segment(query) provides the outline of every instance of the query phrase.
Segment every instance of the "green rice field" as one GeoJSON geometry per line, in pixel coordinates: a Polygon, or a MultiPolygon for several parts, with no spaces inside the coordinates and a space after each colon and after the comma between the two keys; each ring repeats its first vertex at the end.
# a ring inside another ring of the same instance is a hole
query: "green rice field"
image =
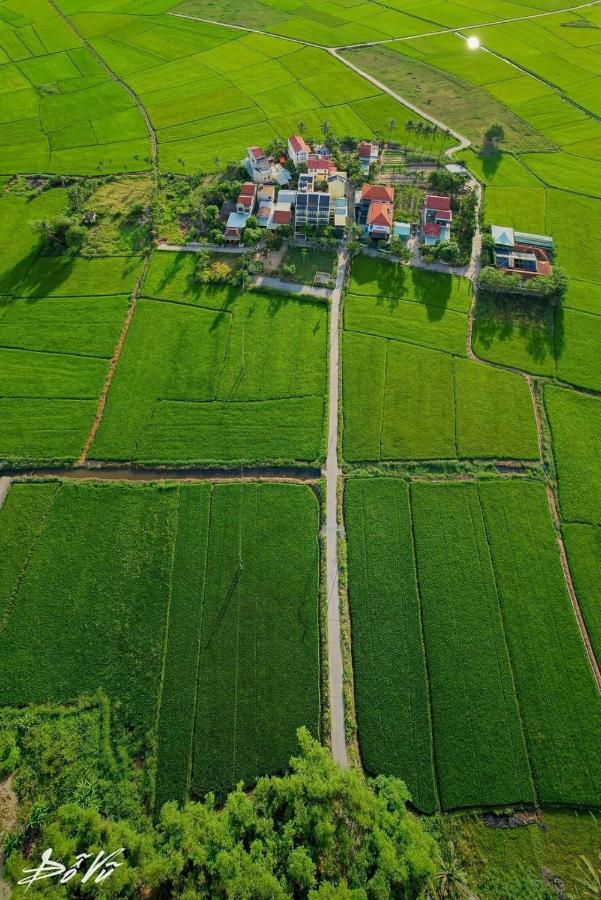
{"type": "Polygon", "coordinates": [[[317,539],[319,513],[316,498],[307,486],[270,484],[184,485],[81,484],[49,482],[14,484],[0,514],[0,635],[1,703],[14,705],[65,701],[101,690],[110,698],[114,725],[127,729],[133,747],[146,752],[158,727],[157,802],[229,789],[241,778],[249,784],[260,774],[281,769],[295,745],[295,728],[302,723],[319,732],[320,705],[317,594],[319,571],[317,539]]]}
{"type": "Polygon", "coordinates": [[[369,772],[393,771],[407,780],[418,808],[424,809],[534,802],[564,805],[595,805],[601,777],[601,760],[597,738],[601,705],[564,583],[543,485],[521,480],[450,484],[359,478],[348,480],[345,493],[348,540],[351,615],[360,747],[364,764],[369,772]],[[405,690],[410,677],[413,690],[405,690]]]}

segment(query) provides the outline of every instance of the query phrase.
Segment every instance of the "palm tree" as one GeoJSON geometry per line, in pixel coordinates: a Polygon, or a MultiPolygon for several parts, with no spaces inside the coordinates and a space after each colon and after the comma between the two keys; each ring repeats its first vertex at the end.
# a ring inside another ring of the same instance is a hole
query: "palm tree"
{"type": "Polygon", "coordinates": [[[324,120],[321,124],[320,129],[324,138],[325,141],[330,133],[330,124],[328,120],[324,120]]]}
{"type": "Polygon", "coordinates": [[[463,863],[456,849],[453,841],[448,841],[446,847],[441,849],[436,861],[437,871],[434,877],[435,893],[437,897],[452,900],[477,900],[477,896],[472,892],[469,886],[467,873],[463,867],[463,863]]]}
{"type": "Polygon", "coordinates": [[[302,120],[297,123],[297,127],[300,134],[303,135],[306,127],[306,124],[302,120]]]}
{"type": "Polygon", "coordinates": [[[391,133],[395,131],[397,126],[397,122],[395,118],[390,118],[388,121],[388,129],[391,133]]]}
{"type": "Polygon", "coordinates": [[[215,155],[213,161],[217,170],[219,170],[219,169],[221,165],[221,159],[219,155],[215,155]]]}
{"type": "MultiPolygon", "coordinates": [[[[584,889],[584,896],[588,897],[597,898],[601,898],[601,866],[597,867],[585,856],[581,854],[578,868],[581,874],[577,877],[575,877],[575,881],[584,889]]],[[[600,851],[598,856],[601,865],[601,853],[600,851]]]]}

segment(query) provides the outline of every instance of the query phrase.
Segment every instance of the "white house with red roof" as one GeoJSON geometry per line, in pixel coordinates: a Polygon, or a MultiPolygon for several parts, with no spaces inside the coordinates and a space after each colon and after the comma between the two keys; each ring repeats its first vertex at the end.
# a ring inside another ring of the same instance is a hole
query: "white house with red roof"
{"type": "Polygon", "coordinates": [[[369,170],[371,164],[377,162],[379,155],[379,145],[376,143],[363,141],[359,144],[358,151],[358,156],[362,167],[365,171],[369,170]]]}
{"type": "Polygon", "coordinates": [[[392,232],[394,217],[394,188],[390,186],[365,184],[362,189],[358,213],[358,221],[363,227],[364,234],[374,239],[388,239],[392,232]]]}
{"type": "Polygon", "coordinates": [[[303,137],[298,135],[289,136],[288,143],[288,157],[293,161],[296,166],[307,164],[311,151],[309,146],[305,141],[303,137]]]}
{"type": "Polygon", "coordinates": [[[338,170],[334,162],[329,158],[315,154],[311,154],[307,161],[307,165],[308,173],[316,176],[325,178],[338,170]]]}
{"type": "Polygon", "coordinates": [[[430,194],[425,198],[422,210],[422,226],[423,242],[431,246],[449,240],[451,231],[452,213],[449,196],[430,194]]]}
{"type": "Polygon", "coordinates": [[[241,213],[252,214],[255,206],[257,191],[256,185],[252,182],[247,182],[242,184],[236,203],[236,212],[241,213]]]}

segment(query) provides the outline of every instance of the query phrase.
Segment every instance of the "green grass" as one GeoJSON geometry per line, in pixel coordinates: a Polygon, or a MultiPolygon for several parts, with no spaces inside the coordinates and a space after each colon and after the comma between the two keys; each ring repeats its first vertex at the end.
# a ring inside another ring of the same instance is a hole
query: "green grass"
{"type": "Polygon", "coordinates": [[[345,298],[344,311],[344,326],[346,331],[373,335],[451,352],[460,355],[465,355],[467,316],[450,309],[421,302],[407,301],[403,299],[388,299],[350,294],[345,298]]]}
{"type": "MultiPolygon", "coordinates": [[[[393,771],[408,780],[419,808],[425,808],[423,782],[430,770],[428,729],[425,723],[429,690],[436,778],[443,809],[539,801],[542,805],[597,806],[601,774],[601,752],[596,739],[601,721],[601,705],[564,581],[544,485],[522,479],[498,479],[472,483],[411,483],[390,479],[351,479],[347,484],[345,507],[349,546],[349,586],[360,750],[370,773],[393,771]]],[[[591,586],[595,562],[584,577],[591,586]]]]}
{"type": "MultiPolygon", "coordinates": [[[[177,508],[177,492],[154,486],[94,485],[63,484],[56,495],[43,526],[30,541],[19,584],[0,635],[0,704],[16,705],[67,700],[102,689],[111,697],[115,723],[126,726],[139,741],[153,729],[159,687],[171,560],[169,546],[173,539],[177,508]]],[[[12,525],[1,513],[0,525],[10,544],[12,525]]],[[[41,490],[39,500],[46,510],[48,490],[41,490]]],[[[35,508],[28,513],[40,517],[35,508]]]]}
{"type": "Polygon", "coordinates": [[[239,297],[226,312],[196,306],[141,300],[135,314],[109,394],[106,411],[91,452],[94,458],[173,463],[227,463],[314,460],[322,456],[326,358],[327,310],[320,304],[255,294],[239,297]]]}
{"type": "Polygon", "coordinates": [[[28,272],[41,249],[41,242],[28,223],[37,219],[50,218],[64,212],[67,198],[65,190],[53,189],[31,198],[3,192],[0,196],[0,238],[3,248],[0,266],[0,295],[10,294],[28,272]]]}
{"type": "Polygon", "coordinates": [[[75,296],[105,296],[111,294],[131,293],[142,268],[142,258],[133,256],[112,256],[87,259],[80,257],[60,256],[58,257],[38,257],[31,267],[28,273],[14,288],[13,294],[23,297],[75,296]]]}
{"type": "Polygon", "coordinates": [[[601,403],[599,399],[548,385],[545,389],[545,404],[551,427],[554,455],[557,468],[561,514],[563,520],[601,525],[601,485],[598,475],[601,464],[601,403]]]}
{"type": "Polygon", "coordinates": [[[361,759],[368,773],[375,775],[385,772],[401,777],[408,785],[416,808],[429,813],[437,807],[437,801],[432,759],[432,745],[427,674],[420,622],[420,606],[416,579],[408,488],[404,481],[351,479],[346,483],[344,507],[348,542],[349,592],[355,689],[361,759]]]}
{"type": "Polygon", "coordinates": [[[319,506],[310,487],[286,484],[177,485],[69,482],[12,485],[0,516],[0,704],[13,706],[68,701],[103,690],[110,699],[112,728],[126,730],[132,752],[143,758],[158,741],[156,804],[216,790],[221,794],[242,778],[251,784],[260,774],[283,770],[296,744],[296,728],[305,724],[318,736],[320,717],[320,673],[318,615],[319,555],[319,506]]]}
{"type": "Polygon", "coordinates": [[[594,652],[598,661],[601,657],[601,527],[580,524],[566,524],[562,530],[575,589],[594,652]]]}
{"type": "Polygon", "coordinates": [[[289,485],[223,485],[213,489],[200,648],[197,718],[192,774],[192,792],[199,797],[211,788],[221,793],[232,788],[239,779],[251,784],[259,773],[283,770],[296,744],[295,729],[305,723],[315,735],[319,730],[319,649],[317,600],[318,578],[318,503],[308,487],[289,485]]]}
{"type": "Polygon", "coordinates": [[[525,159],[527,166],[547,185],[565,190],[601,198],[601,163],[588,159],[585,164],[581,156],[573,156],[566,154],[529,154],[525,159]]]}
{"type": "Polygon", "coordinates": [[[334,270],[335,260],[335,255],[329,252],[312,249],[305,252],[300,248],[294,247],[290,247],[286,253],[284,260],[284,265],[295,265],[295,271],[293,275],[289,276],[291,280],[302,282],[308,284],[313,284],[316,272],[324,272],[332,274],[334,270]]]}
{"type": "Polygon", "coordinates": [[[474,317],[472,337],[472,347],[477,356],[485,360],[513,367],[529,373],[556,376],[556,338],[554,326],[553,310],[547,303],[529,300],[523,303],[512,301],[506,298],[495,300],[480,295],[474,317]]]}
{"type": "Polygon", "coordinates": [[[601,748],[598,737],[601,726],[601,702],[567,592],[550,517],[544,485],[514,480],[506,485],[487,483],[479,487],[492,553],[508,643],[515,675],[533,773],[540,801],[548,805],[597,806],[601,785],[601,748]]]}
{"type": "Polygon", "coordinates": [[[415,484],[411,490],[415,540],[432,702],[435,755],[442,805],[446,808],[480,805],[498,805],[520,801],[532,801],[534,797],[518,703],[514,687],[510,662],[478,488],[469,484],[426,485],[415,484]]]}
{"type": "Polygon", "coordinates": [[[471,286],[469,280],[458,276],[452,276],[399,265],[360,254],[353,259],[349,289],[350,293],[394,300],[412,300],[443,309],[467,312],[471,304],[471,286]]]}
{"type": "Polygon", "coordinates": [[[11,398],[0,398],[0,466],[5,463],[22,465],[28,462],[35,465],[57,462],[64,464],[75,460],[82,450],[94,419],[98,403],[97,399],[80,400],[11,398]]]}
{"type": "Polygon", "coordinates": [[[418,346],[346,331],[343,344],[343,455],[347,462],[469,458],[490,458],[537,459],[539,454],[531,397],[525,380],[516,375],[418,346]]]}
{"type": "Polygon", "coordinates": [[[558,311],[556,317],[556,339],[557,375],[563,381],[595,390],[601,390],[601,373],[599,365],[601,350],[601,316],[566,308],[558,311]]]}

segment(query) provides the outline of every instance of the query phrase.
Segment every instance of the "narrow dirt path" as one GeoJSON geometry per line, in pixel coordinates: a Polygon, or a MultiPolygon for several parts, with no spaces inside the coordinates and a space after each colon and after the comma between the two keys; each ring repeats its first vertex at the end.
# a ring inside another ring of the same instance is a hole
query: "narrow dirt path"
{"type": "Polygon", "coordinates": [[[151,142],[151,151],[152,164],[155,176],[158,172],[158,142],[156,133],[146,110],[139,98],[132,88],[118,76],[116,72],[107,64],[103,58],[88,41],[86,37],[70,19],[68,16],[63,13],[54,0],[49,0],[50,4],[55,11],[80,40],[85,47],[113,80],[130,96],[144,118],[151,142]]]}
{"type": "Polygon", "coordinates": [[[81,466],[85,463],[101,422],[106,405],[107,398],[115,371],[120,358],[121,354],[137,304],[138,298],[147,273],[151,258],[150,254],[146,259],[133,291],[125,319],[122,326],[118,341],[111,359],[100,396],[95,417],[81,454],[77,461],[77,465],[81,466]]]}
{"type": "Polygon", "coordinates": [[[7,476],[2,476],[0,479],[0,509],[1,509],[6,499],[9,490],[11,485],[11,478],[7,476]]]}
{"type": "Polygon", "coordinates": [[[560,558],[567,589],[589,661],[598,689],[601,693],[601,671],[593,649],[573,583],[560,525],[560,521],[555,494],[552,485],[547,485],[547,493],[551,517],[556,530],[556,535],[560,558]]]}
{"type": "Polygon", "coordinates": [[[344,766],[348,765],[345,731],[345,718],[343,688],[343,667],[338,558],[338,544],[337,489],[340,472],[338,461],[339,371],[340,304],[348,262],[348,252],[345,248],[339,251],[336,284],[332,293],[330,327],[328,442],[325,472],[327,488],[326,537],[326,562],[328,641],[329,683],[331,726],[331,747],[334,760],[344,766]]]}
{"type": "Polygon", "coordinates": [[[44,468],[27,471],[11,470],[11,477],[26,480],[31,479],[50,478],[65,479],[77,481],[117,481],[140,482],[170,481],[207,482],[221,483],[247,481],[287,482],[309,484],[318,482],[321,474],[320,469],[285,467],[214,469],[192,468],[187,469],[175,468],[140,468],[123,463],[108,463],[96,464],[88,461],[80,467],[72,468],[44,468]]]}

